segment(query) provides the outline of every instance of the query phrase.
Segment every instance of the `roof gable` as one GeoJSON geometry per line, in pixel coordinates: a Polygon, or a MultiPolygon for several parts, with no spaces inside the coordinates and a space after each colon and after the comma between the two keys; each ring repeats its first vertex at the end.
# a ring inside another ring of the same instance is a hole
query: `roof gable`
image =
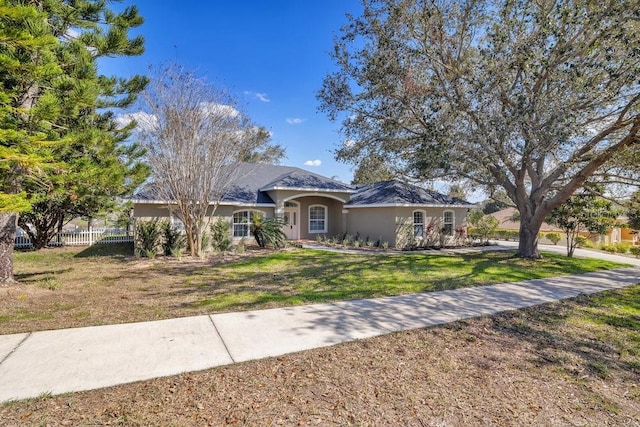
{"type": "Polygon", "coordinates": [[[280,176],[273,181],[265,185],[261,190],[264,191],[285,189],[325,191],[354,192],[353,187],[323,176],[300,169],[296,168],[280,176]]]}
{"type": "MultiPolygon", "coordinates": [[[[221,199],[221,203],[240,205],[275,205],[274,201],[266,191],[278,189],[302,190],[320,192],[354,192],[353,187],[320,175],[294,167],[269,164],[259,164],[242,163],[234,167],[233,174],[234,178],[229,187],[221,199]]],[[[159,202],[153,190],[153,183],[145,187],[135,194],[133,198],[139,200],[145,200],[151,202],[159,202]]]]}
{"type": "Polygon", "coordinates": [[[344,206],[351,207],[384,206],[440,206],[463,207],[472,207],[474,205],[464,200],[446,195],[396,180],[390,180],[366,185],[358,188],[351,198],[351,201],[344,206]]]}

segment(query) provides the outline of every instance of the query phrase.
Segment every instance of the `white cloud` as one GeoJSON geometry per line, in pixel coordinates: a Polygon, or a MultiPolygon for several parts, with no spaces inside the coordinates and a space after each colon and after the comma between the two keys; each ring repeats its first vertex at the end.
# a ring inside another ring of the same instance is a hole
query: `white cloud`
{"type": "Polygon", "coordinates": [[[201,106],[203,110],[213,116],[222,117],[228,117],[235,118],[239,116],[240,112],[234,108],[228,105],[206,102],[208,103],[202,103],[201,106]]]}
{"type": "Polygon", "coordinates": [[[266,93],[256,93],[255,95],[260,101],[265,102],[270,102],[270,99],[268,98],[266,93]]]}
{"type": "Polygon", "coordinates": [[[126,126],[133,120],[137,121],[137,126],[138,130],[150,130],[157,126],[158,121],[156,116],[142,111],[137,112],[124,114],[116,117],[115,119],[116,123],[120,126],[126,126]]]}
{"type": "Polygon", "coordinates": [[[286,118],[286,122],[289,124],[294,125],[300,124],[306,121],[306,119],[300,118],[286,118]]]}
{"type": "Polygon", "coordinates": [[[305,167],[306,166],[317,167],[321,166],[322,162],[321,160],[317,159],[315,160],[308,160],[304,162],[305,167]]]}
{"type": "Polygon", "coordinates": [[[347,148],[352,148],[356,145],[356,141],[352,140],[345,140],[343,143],[343,145],[347,148]]]}
{"type": "Polygon", "coordinates": [[[254,97],[261,101],[266,103],[270,102],[270,98],[269,100],[267,93],[263,93],[248,91],[243,91],[244,95],[254,97]]]}

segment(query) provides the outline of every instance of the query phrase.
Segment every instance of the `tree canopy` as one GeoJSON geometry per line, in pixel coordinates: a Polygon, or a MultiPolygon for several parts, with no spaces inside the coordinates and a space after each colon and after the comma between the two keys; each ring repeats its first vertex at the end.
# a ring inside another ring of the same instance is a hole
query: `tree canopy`
{"type": "Polygon", "coordinates": [[[638,154],[640,122],[640,24],[640,0],[583,1],[523,0],[498,1],[466,0],[364,0],[362,16],[351,16],[336,40],[332,55],[338,70],[327,75],[318,96],[323,111],[333,120],[341,120],[345,139],[349,141],[336,152],[338,159],[358,164],[372,153],[386,153],[404,173],[416,179],[465,179],[487,188],[502,188],[521,214],[519,256],[538,258],[537,239],[540,226],[551,210],[564,202],[588,180],[638,185],[638,168],[629,167],[628,159],[638,154]]]}
{"type": "Polygon", "coordinates": [[[225,90],[212,84],[204,78],[180,66],[171,64],[159,70],[143,94],[143,109],[135,115],[140,123],[139,132],[143,146],[147,149],[146,159],[152,171],[152,183],[146,188],[159,200],[165,200],[171,210],[184,224],[188,246],[192,256],[203,256],[202,241],[218,203],[238,174],[238,163],[248,161],[259,162],[279,160],[284,152],[280,146],[270,144],[270,135],[264,128],[257,126],[244,114],[240,111],[236,100],[225,90]]]}
{"type": "Polygon", "coordinates": [[[114,120],[114,109],[129,106],[146,83],[145,77],[118,78],[100,75],[97,65],[98,58],[137,55],[143,52],[142,36],[129,37],[129,30],[143,23],[135,6],[129,6],[116,13],[104,0],[60,0],[36,1],[0,0],[0,185],[3,194],[0,198],[0,214],[3,231],[0,258],[2,276],[9,282],[12,278],[10,265],[16,214],[45,206],[62,208],[83,199],[87,210],[104,195],[117,195],[144,175],[144,167],[135,161],[141,153],[135,145],[121,145],[133,127],[120,125],[114,120]]]}
{"type": "Polygon", "coordinates": [[[618,212],[614,207],[612,202],[597,196],[597,192],[590,191],[590,189],[585,189],[570,197],[567,201],[553,209],[547,220],[550,224],[554,224],[563,230],[567,237],[567,256],[572,257],[578,244],[578,237],[580,233],[587,232],[602,235],[615,225],[618,212]]]}

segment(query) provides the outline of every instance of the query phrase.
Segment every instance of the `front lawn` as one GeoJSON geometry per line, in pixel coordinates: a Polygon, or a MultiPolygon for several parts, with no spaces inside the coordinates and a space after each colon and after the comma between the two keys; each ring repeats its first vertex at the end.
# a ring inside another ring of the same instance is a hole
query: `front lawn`
{"type": "Polygon", "coordinates": [[[511,258],[512,252],[493,252],[459,255],[431,254],[356,255],[297,249],[278,252],[255,251],[240,257],[228,257],[226,262],[217,257],[207,260],[135,259],[128,244],[86,248],[64,248],[15,253],[16,277],[21,284],[0,290],[0,334],[103,324],[152,320],[217,312],[269,308],[282,306],[443,290],[580,273],[618,267],[615,263],[590,259],[574,259],[552,254],[544,254],[545,258],[536,262],[511,258]]]}

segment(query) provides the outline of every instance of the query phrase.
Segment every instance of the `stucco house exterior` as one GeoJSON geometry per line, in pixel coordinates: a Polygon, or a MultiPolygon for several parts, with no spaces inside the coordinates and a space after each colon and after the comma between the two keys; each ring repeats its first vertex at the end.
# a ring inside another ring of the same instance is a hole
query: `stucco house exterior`
{"type": "MultiPolygon", "coordinates": [[[[615,244],[619,242],[626,242],[632,245],[640,245],[640,237],[636,231],[629,228],[624,225],[628,222],[628,218],[624,217],[616,218],[619,225],[609,229],[606,234],[601,236],[587,232],[580,233],[585,237],[589,238],[595,244],[615,244]]],[[[512,220],[513,216],[517,211],[516,208],[510,207],[491,214],[498,220],[500,224],[498,228],[500,230],[513,231],[514,233],[519,231],[520,226],[519,222],[512,220]]],[[[552,243],[544,236],[550,232],[556,232],[561,234],[563,241],[567,241],[563,230],[556,226],[543,222],[540,231],[541,234],[540,243],[552,243]]]]}
{"type": "MultiPolygon", "coordinates": [[[[392,246],[402,246],[410,234],[417,242],[452,245],[459,241],[466,227],[466,212],[475,206],[471,203],[398,181],[387,181],[356,187],[295,167],[265,164],[241,164],[234,180],[215,211],[214,216],[223,218],[231,224],[231,232],[234,239],[251,237],[249,224],[253,215],[259,214],[266,218],[283,217],[286,223],[284,231],[289,240],[316,239],[318,235],[337,236],[346,234],[388,242],[392,246]]],[[[156,200],[144,189],[133,197],[133,217],[137,219],[168,218],[175,222],[170,201],[156,200]]]]}

